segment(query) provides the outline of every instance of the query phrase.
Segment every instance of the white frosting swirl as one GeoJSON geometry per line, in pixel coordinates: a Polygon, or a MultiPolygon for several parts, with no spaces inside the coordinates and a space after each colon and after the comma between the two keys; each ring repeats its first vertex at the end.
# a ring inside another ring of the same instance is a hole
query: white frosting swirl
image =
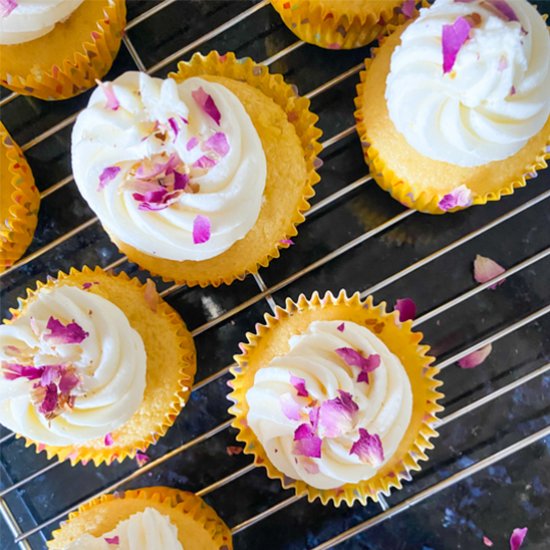
{"type": "Polygon", "coordinates": [[[61,446],[80,443],[102,437],[124,424],[138,409],[142,401],[145,387],[146,355],[143,342],[139,334],[131,327],[125,314],[114,304],[102,297],[73,286],[64,285],[50,289],[42,289],[21,315],[11,323],[0,326],[0,353],[4,374],[0,373],[0,423],[13,431],[40,443],[61,446]],[[5,364],[19,362],[10,351],[10,345],[28,352],[34,366],[65,364],[73,367],[81,382],[74,391],[75,398],[74,405],[50,420],[40,413],[31,396],[36,381],[22,377],[12,380],[5,378],[5,364]],[[51,315],[63,323],[76,322],[89,335],[79,344],[52,344],[35,332],[31,326],[45,327],[51,315]]]}
{"type": "Polygon", "coordinates": [[[78,117],[72,136],[72,163],[75,180],[81,192],[108,231],[118,239],[147,254],[176,261],[209,259],[222,253],[247,234],[256,222],[260,211],[266,179],[266,160],[260,139],[247,113],[237,97],[227,87],[195,77],[178,84],[172,79],[163,80],[135,72],[127,72],[114,81],[113,88],[121,107],[116,110],[107,109],[104,92],[98,88],[92,95],[88,106],[78,117]],[[99,176],[106,167],[126,161],[140,161],[163,152],[169,155],[175,152],[190,169],[191,182],[200,186],[198,193],[184,193],[169,207],[153,212],[140,210],[131,190],[121,190],[119,178],[112,181],[103,190],[98,190],[99,176]],[[230,150],[215,166],[206,170],[192,166],[204,153],[198,145],[188,150],[187,145],[192,138],[206,140],[214,132],[225,133],[230,150]],[[219,126],[199,107],[191,93],[201,88],[212,97],[221,115],[219,126]],[[177,139],[158,140],[154,135],[144,139],[155,120],[168,129],[171,118],[177,121],[180,127],[177,139]],[[211,225],[211,238],[206,242],[195,244],[193,240],[193,222],[198,215],[207,216],[211,225]],[[189,123],[181,124],[181,116],[189,123]]]}
{"type": "Polygon", "coordinates": [[[255,376],[254,385],[247,391],[246,398],[249,406],[248,423],[265,450],[270,460],[279,471],[294,479],[300,479],[318,489],[332,489],[347,483],[354,483],[371,478],[379,468],[361,461],[358,456],[350,452],[353,443],[359,439],[359,428],[367,429],[370,434],[377,434],[381,439],[386,462],[395,452],[409,424],[412,412],[412,393],[409,379],[402,364],[380,339],[365,327],[346,321],[344,332],[337,330],[342,321],[318,321],[310,324],[305,333],[289,338],[290,349],[286,355],[274,358],[267,366],[259,369],[255,376]],[[359,408],[352,430],[337,437],[323,440],[321,458],[311,458],[320,470],[312,474],[293,453],[294,432],[302,421],[290,420],[281,410],[281,395],[295,391],[290,382],[290,374],[304,379],[307,390],[318,402],[338,397],[338,389],[350,393],[359,408]],[[369,383],[357,382],[358,369],[347,365],[334,350],[349,346],[365,355],[378,354],[382,360],[380,366],[369,374],[369,383]]]}
{"type": "Polygon", "coordinates": [[[450,0],[437,0],[432,7],[420,10],[420,16],[402,33],[401,42],[392,53],[390,73],[387,78],[385,95],[391,120],[410,145],[423,155],[432,159],[467,167],[504,159],[518,152],[545,124],[550,113],[550,40],[545,21],[527,0],[506,0],[520,21],[508,21],[496,15],[485,1],[457,2],[450,0]],[[481,22],[470,30],[469,37],[459,50],[452,71],[443,74],[442,25],[452,25],[460,17],[467,17],[473,14],[481,15],[481,22]]]}
{"type": "Polygon", "coordinates": [[[65,20],[82,4],[83,0],[16,0],[17,6],[5,17],[0,16],[0,44],[4,45],[15,44],[31,41],[52,31],[57,23],[65,20]]]}
{"type": "Polygon", "coordinates": [[[153,508],[148,507],[144,511],[133,514],[127,519],[120,522],[113,530],[98,537],[86,533],[67,546],[65,550],[184,550],[178,539],[178,530],[171,522],[169,517],[162,514],[153,508]],[[118,544],[109,544],[105,539],[112,539],[118,536],[118,544]]]}

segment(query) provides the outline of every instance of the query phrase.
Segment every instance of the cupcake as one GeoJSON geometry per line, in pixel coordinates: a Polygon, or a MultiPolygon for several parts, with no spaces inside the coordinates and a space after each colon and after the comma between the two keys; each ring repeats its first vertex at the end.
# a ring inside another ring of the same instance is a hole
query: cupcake
{"type": "Polygon", "coordinates": [[[379,185],[406,206],[432,214],[452,212],[511,194],[515,188],[525,186],[527,178],[535,177],[538,169],[546,167],[550,141],[550,39],[545,22],[534,6],[525,0],[508,1],[484,0],[461,1],[437,0],[432,7],[421,10],[417,19],[399,28],[383,42],[362,74],[356,101],[357,127],[371,172],[379,185]]]}
{"type": "Polygon", "coordinates": [[[416,13],[415,0],[271,0],[271,4],[280,15],[288,28],[302,40],[314,45],[329,49],[351,49],[363,46],[378,38],[388,24],[398,24],[416,13]]]}
{"type": "Polygon", "coordinates": [[[35,444],[38,451],[46,450],[48,458],[56,456],[61,460],[69,458],[72,463],[93,461],[97,465],[135,456],[137,451],[143,451],[165,433],[187,401],[195,372],[195,352],[192,338],[178,314],[160,299],[151,280],[145,286],[125,274],[113,275],[98,268],[91,270],[85,267],[81,272],[74,269],[30,290],[26,299],[21,299],[19,308],[11,310],[12,318],[0,326],[0,423],[25,439],[28,445],[35,444]]]}
{"type": "Polygon", "coordinates": [[[93,86],[96,79],[103,77],[109,70],[119,49],[125,26],[126,8],[124,0],[3,0],[0,4],[0,84],[18,93],[48,100],[65,99],[79,94],[93,86]]]}
{"type": "Polygon", "coordinates": [[[86,549],[109,550],[117,548],[131,549],[142,548],[148,550],[229,550],[233,548],[230,530],[214,511],[199,497],[191,493],[165,487],[149,487],[145,488],[101,496],[83,505],[75,512],[71,513],[60,529],[53,532],[53,539],[47,543],[50,550],[79,550],[86,549]]]}
{"type": "Polygon", "coordinates": [[[248,59],[237,60],[233,54],[221,55],[213,51],[206,58],[199,53],[164,80],[136,72],[125,73],[111,83],[104,83],[92,95],[88,106],[78,117],[72,133],[72,161],[74,176],[79,189],[113,241],[130,260],[167,280],[189,285],[214,286],[240,279],[268,264],[297,232],[296,225],[303,221],[315,183],[319,180],[313,166],[321,147],[316,139],[322,134],[314,125],[318,117],[308,111],[309,101],[296,95],[279,75],[270,75],[266,68],[248,59]]]}
{"type": "Polygon", "coordinates": [[[241,346],[242,354],[235,357],[238,366],[232,369],[232,393],[228,396],[235,404],[229,411],[235,416],[232,424],[239,432],[236,439],[245,443],[245,453],[254,454],[256,464],[265,467],[269,477],[280,479],[284,488],[294,488],[297,495],[307,495],[309,502],[319,498],[323,504],[331,501],[337,506],[344,502],[351,506],[357,499],[364,504],[369,497],[376,501],[381,493],[388,495],[392,487],[400,488],[403,479],[410,479],[410,471],[421,469],[417,461],[427,459],[425,451],[433,447],[429,439],[435,436],[436,413],[442,409],[436,402],[443,396],[435,390],[441,383],[435,379],[438,369],[430,366],[429,348],[419,344],[423,334],[411,330],[411,321],[400,323],[397,313],[385,313],[385,304],[374,306],[371,296],[363,301],[357,292],[349,299],[342,290],[337,298],[328,292],[322,299],[316,292],[309,301],[301,294],[297,303],[287,300],[285,309],[277,308],[275,316],[265,315],[265,325],[259,325],[256,334],[248,334],[248,342],[241,346]]]}
{"type": "Polygon", "coordinates": [[[4,271],[13,265],[23,254],[32,240],[37,223],[37,217],[39,206],[39,193],[35,185],[31,170],[20,149],[8,133],[4,126],[0,121],[0,272],[4,271]]]}

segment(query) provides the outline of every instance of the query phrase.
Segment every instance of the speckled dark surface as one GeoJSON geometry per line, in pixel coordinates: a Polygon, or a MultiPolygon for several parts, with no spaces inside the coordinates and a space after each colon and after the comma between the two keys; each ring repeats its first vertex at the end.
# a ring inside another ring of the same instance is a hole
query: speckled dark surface
{"type": "MultiPolygon", "coordinates": [[[[472,261],[479,252],[509,268],[550,246],[548,198],[402,277],[386,279],[548,191],[550,174],[547,170],[521,190],[499,202],[441,218],[415,214],[291,282],[272,296],[279,305],[302,292],[373,289],[376,301],[413,296],[422,315],[473,288],[472,261]]],[[[547,550],[550,546],[550,437],[525,448],[344,543],[341,548],[379,550],[434,550],[483,548],[483,534],[494,541],[494,549],[506,549],[513,527],[528,526],[525,550],[547,550]]],[[[550,379],[546,373],[443,426],[429,461],[402,490],[388,497],[389,506],[396,505],[549,425],[550,415],[550,379]]],[[[486,290],[422,324],[422,330],[440,362],[550,303],[550,260],[548,256],[511,277],[495,291],[486,290]]],[[[302,226],[295,245],[260,273],[269,288],[405,210],[372,182],[368,182],[315,213],[302,226]]],[[[550,353],[550,319],[546,315],[495,342],[491,356],[475,370],[463,370],[452,364],[442,371],[447,416],[547,364],[550,353]]],[[[380,513],[379,505],[336,508],[299,501],[235,536],[236,549],[309,549],[380,513]]],[[[136,469],[134,461],[108,467],[60,465],[5,497],[23,531],[30,529],[136,469]]],[[[255,4],[251,1],[178,0],[127,33],[148,68],[255,4]]],[[[250,463],[248,456],[227,456],[225,446],[234,444],[234,431],[225,430],[126,484],[124,488],[160,484],[197,491],[250,463]]],[[[2,308],[7,310],[33,281],[74,265],[107,265],[120,256],[97,223],[3,278],[2,308]]],[[[265,6],[243,21],[201,45],[198,51],[229,51],[261,61],[297,41],[270,6],[265,6]]],[[[231,527],[291,496],[257,469],[205,497],[231,527]]],[[[154,459],[227,420],[226,375],[197,391],[168,434],[148,454],[154,459]]],[[[325,51],[305,44],[271,65],[304,94],[361,62],[369,48],[348,52],[325,51]]],[[[199,360],[197,381],[228,366],[239,342],[269,308],[265,299],[256,299],[252,304],[196,337],[199,360]]],[[[193,330],[258,294],[257,284],[251,276],[243,282],[217,289],[182,289],[167,298],[193,330]]],[[[1,109],[2,120],[19,144],[26,143],[85,106],[89,94],[54,104],[19,96],[1,109]]],[[[72,182],[42,200],[38,230],[29,252],[36,251],[91,218],[92,214],[72,182]]],[[[368,174],[354,133],[323,151],[324,164],[314,204],[368,174]]],[[[26,154],[41,191],[70,174],[70,135],[72,124],[30,148],[26,154]]],[[[319,114],[325,140],[353,125],[353,102],[357,73],[312,99],[312,109],[319,114]]],[[[47,465],[49,461],[12,439],[1,445],[2,488],[47,465]]],[[[136,67],[124,45],[109,78],[136,67]]],[[[158,1],[128,1],[129,20],[155,5],[158,1]]],[[[6,525],[0,521],[1,549],[15,549],[6,525]]],[[[29,538],[33,549],[44,548],[50,529],[29,538]]],[[[123,263],[121,269],[144,278],[133,264],[123,263]]],[[[175,61],[154,74],[164,76],[175,67],[175,61]]],[[[550,2],[537,3],[548,13],[550,2]]]]}

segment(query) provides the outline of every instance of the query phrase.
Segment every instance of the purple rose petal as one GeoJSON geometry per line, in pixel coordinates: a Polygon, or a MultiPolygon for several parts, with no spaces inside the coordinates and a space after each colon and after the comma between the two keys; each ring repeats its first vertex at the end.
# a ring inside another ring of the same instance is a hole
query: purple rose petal
{"type": "Polygon", "coordinates": [[[143,466],[150,461],[150,457],[146,454],[140,451],[137,451],[135,457],[138,467],[142,467],[143,466]]]}
{"type": "Polygon", "coordinates": [[[315,433],[311,425],[304,423],[297,428],[294,433],[294,443],[293,454],[300,456],[305,456],[311,458],[321,458],[321,452],[322,440],[315,433]]]}
{"type": "Polygon", "coordinates": [[[112,181],[118,175],[122,168],[115,166],[109,166],[104,169],[99,176],[99,180],[98,191],[100,191],[104,189],[110,181],[112,181]]]}
{"type": "Polygon", "coordinates": [[[375,467],[380,465],[384,459],[384,454],[381,439],[377,434],[369,434],[367,430],[363,428],[359,428],[359,439],[353,443],[349,454],[356,454],[362,462],[370,464],[375,467]]]}
{"type": "Polygon", "coordinates": [[[199,141],[197,137],[194,136],[190,138],[187,143],[186,146],[187,151],[189,151],[196,147],[198,145],[199,141]]]}
{"type": "Polygon", "coordinates": [[[206,242],[210,240],[211,234],[211,225],[210,221],[208,217],[202,215],[198,215],[194,220],[193,225],[193,240],[194,244],[201,244],[206,242]]]}
{"type": "Polygon", "coordinates": [[[472,203],[472,195],[470,189],[464,185],[461,185],[453,190],[452,192],[445,195],[442,198],[439,202],[438,205],[441,210],[446,211],[450,210],[456,207],[469,207],[472,203]]]}
{"type": "Polygon", "coordinates": [[[49,415],[55,411],[58,405],[58,399],[57,386],[53,383],[49,383],[45,388],[45,394],[43,399],[39,407],[39,412],[45,415],[49,415]]]}
{"type": "Polygon", "coordinates": [[[485,360],[490,354],[492,350],[492,344],[487,344],[487,345],[467,355],[458,361],[459,366],[464,369],[469,369],[474,368],[482,364],[485,360]]]}
{"type": "Polygon", "coordinates": [[[305,379],[292,375],[290,375],[290,382],[292,386],[296,389],[297,393],[298,396],[303,397],[309,397],[309,393],[306,388],[305,383],[305,379]]]}
{"type": "Polygon", "coordinates": [[[510,550],[519,550],[523,543],[528,531],[528,528],[515,528],[513,531],[509,541],[510,545],[510,550]]]}
{"type": "Polygon", "coordinates": [[[78,344],[88,337],[89,333],[84,331],[81,326],[75,322],[71,322],[65,325],[60,321],[52,316],[51,315],[45,328],[50,331],[49,334],[44,334],[43,336],[44,340],[51,344],[78,344]]]}
{"type": "Polygon", "coordinates": [[[174,134],[174,141],[178,136],[179,132],[179,128],[176,121],[173,117],[170,117],[168,120],[168,124],[169,124],[174,134]]]}
{"type": "Polygon", "coordinates": [[[225,133],[221,132],[217,132],[209,137],[204,143],[204,148],[214,152],[220,157],[226,156],[229,151],[230,147],[225,133]]]}
{"type": "Polygon", "coordinates": [[[206,93],[202,87],[199,87],[198,89],[192,92],[192,96],[195,101],[202,111],[211,118],[218,126],[220,125],[221,115],[213,99],[210,95],[206,93]]]}
{"type": "Polygon", "coordinates": [[[108,544],[113,545],[119,545],[120,543],[120,539],[118,535],[111,537],[104,537],[104,539],[108,544]]]}
{"type": "Polygon", "coordinates": [[[114,444],[114,440],[111,433],[107,433],[104,438],[104,442],[105,446],[111,446],[114,444]]]}
{"type": "Polygon", "coordinates": [[[464,43],[468,40],[471,28],[471,24],[465,17],[458,17],[452,25],[443,25],[442,30],[443,69],[443,73],[446,74],[450,72],[454,65],[460,49],[464,43]]]}
{"type": "Polygon", "coordinates": [[[4,378],[10,380],[14,380],[20,378],[25,378],[30,381],[31,380],[35,380],[41,378],[43,371],[43,367],[38,367],[23,365],[15,363],[3,363],[2,365],[4,378]]]}
{"type": "Polygon", "coordinates": [[[284,393],[279,399],[281,407],[282,412],[288,419],[297,421],[301,419],[301,413],[304,407],[294,399],[294,397],[289,393],[284,393]]]}
{"type": "Polygon", "coordinates": [[[494,545],[493,541],[486,536],[483,536],[482,540],[485,546],[490,547],[491,547],[494,545]]]}
{"type": "Polygon", "coordinates": [[[415,11],[415,0],[406,0],[401,7],[401,11],[405,17],[410,18],[414,17],[415,11]]]}
{"type": "Polygon", "coordinates": [[[348,347],[343,347],[335,350],[338,355],[350,366],[354,366],[359,367],[361,371],[357,379],[358,382],[364,382],[369,383],[368,373],[373,371],[380,366],[381,360],[379,354],[372,354],[367,357],[365,357],[356,350],[348,347]]]}
{"type": "Polygon", "coordinates": [[[337,326],[337,330],[340,332],[344,332],[345,328],[345,324],[343,321],[341,324],[337,326]]]}
{"type": "Polygon", "coordinates": [[[8,17],[10,14],[18,5],[16,0],[0,0],[0,17],[8,17]]]}
{"type": "Polygon", "coordinates": [[[286,245],[291,246],[295,244],[293,240],[291,239],[281,239],[279,242],[282,244],[286,245]]]}
{"type": "Polygon", "coordinates": [[[104,83],[97,79],[96,78],[96,83],[102,90],[106,98],[106,103],[105,108],[112,110],[118,110],[120,106],[119,102],[114,91],[112,83],[108,82],[104,83]]]}
{"type": "Polygon", "coordinates": [[[353,400],[352,396],[347,392],[339,390],[339,396],[333,399],[327,400],[322,403],[319,410],[319,418],[318,422],[320,434],[324,437],[337,437],[350,431],[353,426],[355,413],[358,411],[359,407],[353,400]]]}
{"type": "MultiPolygon", "coordinates": [[[[503,267],[493,260],[489,258],[477,255],[474,261],[474,277],[475,281],[482,284],[491,280],[500,275],[506,271],[503,267]]],[[[506,281],[503,279],[488,287],[492,290],[494,290],[506,281]]]]}
{"type": "Polygon", "coordinates": [[[502,19],[510,22],[514,21],[519,22],[519,18],[509,3],[505,0],[486,0],[484,3],[485,7],[493,7],[492,12],[502,19]]]}
{"type": "Polygon", "coordinates": [[[213,159],[205,155],[203,155],[198,159],[194,162],[192,166],[195,168],[207,169],[216,166],[217,162],[213,159]]]}
{"type": "Polygon", "coordinates": [[[416,305],[414,301],[410,298],[405,298],[401,299],[397,299],[395,304],[394,309],[399,312],[399,318],[400,322],[405,322],[405,321],[414,319],[416,314],[416,305]]]}

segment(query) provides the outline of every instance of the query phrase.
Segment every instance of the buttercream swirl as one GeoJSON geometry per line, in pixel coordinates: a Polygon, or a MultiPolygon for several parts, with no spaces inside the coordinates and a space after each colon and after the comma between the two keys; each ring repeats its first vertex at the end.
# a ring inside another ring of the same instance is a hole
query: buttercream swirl
{"type": "Polygon", "coordinates": [[[176,261],[203,260],[219,255],[248,233],[257,220],[261,207],[266,178],[266,159],[259,136],[239,99],[225,86],[195,77],[178,84],[172,79],[161,80],[142,73],[128,72],[114,80],[112,89],[120,105],[116,110],[108,108],[103,90],[98,89],[92,94],[88,107],[79,115],[72,134],[72,161],[75,180],[81,192],[108,231],[116,238],[147,254],[176,261]],[[133,163],[155,158],[174,155],[184,164],[190,186],[165,208],[152,211],[144,209],[136,199],[135,189],[121,183],[133,163]],[[193,231],[197,216],[208,219],[212,234],[203,242],[195,243],[193,231]],[[200,159],[205,156],[205,145],[217,137],[222,139],[218,144],[219,154],[213,165],[201,165],[200,159]],[[219,120],[210,116],[197,100],[199,92],[211,97],[220,115],[219,120]],[[103,171],[113,164],[121,168],[120,174],[102,188],[98,188],[98,181],[103,171]]]}
{"type": "Polygon", "coordinates": [[[510,20],[497,9],[491,0],[476,0],[465,2],[453,0],[436,0],[432,7],[420,10],[420,17],[407,27],[392,55],[390,72],[387,78],[385,95],[391,120],[410,145],[423,155],[432,159],[467,167],[504,159],[516,153],[546,124],[550,111],[550,40],[546,24],[534,7],[526,0],[506,0],[519,21],[510,20]],[[451,71],[443,74],[442,31],[444,25],[452,25],[461,17],[473,21],[468,38],[460,48],[451,71]]]}
{"type": "Polygon", "coordinates": [[[145,388],[146,354],[141,336],[131,327],[125,314],[113,303],[102,297],[73,286],[65,285],[57,287],[41,289],[36,297],[13,322],[0,326],[0,357],[2,364],[0,375],[0,423],[13,431],[40,443],[59,446],[76,444],[103,437],[126,422],[140,406],[145,388]],[[46,418],[33,397],[39,380],[33,377],[9,376],[9,364],[20,363],[36,368],[46,365],[61,365],[70,369],[79,378],[79,384],[71,391],[75,402],[53,418],[46,418]],[[77,323],[87,336],[79,343],[52,343],[45,335],[49,332],[45,328],[51,316],[63,323],[77,323]]]}
{"type": "Polygon", "coordinates": [[[67,546],[65,550],[111,550],[115,549],[120,550],[184,550],[178,539],[178,530],[171,522],[169,517],[162,514],[152,507],[148,507],[144,511],[135,513],[125,520],[121,521],[113,530],[98,537],[86,533],[67,546]],[[112,541],[110,545],[108,540],[112,541]]]}
{"type": "Polygon", "coordinates": [[[337,330],[342,321],[317,321],[310,324],[305,333],[290,338],[288,354],[274,358],[267,366],[257,370],[253,385],[246,394],[249,410],[247,421],[275,467],[290,478],[304,480],[307,484],[320,489],[332,489],[347,483],[354,483],[371,478],[384,462],[388,460],[396,450],[409,424],[412,411],[412,391],[407,373],[399,360],[376,335],[363,326],[346,321],[344,331],[337,330]],[[358,407],[352,428],[336,437],[323,439],[321,457],[309,459],[315,463],[315,471],[293,453],[294,434],[301,421],[290,420],[282,411],[281,396],[295,391],[290,379],[291,375],[305,380],[305,386],[311,397],[319,403],[339,396],[341,391],[349,393],[358,407]],[[382,442],[385,460],[377,465],[362,461],[356,454],[350,453],[353,443],[357,441],[360,429],[366,429],[371,434],[377,434],[382,442]],[[346,347],[355,349],[365,356],[378,353],[381,365],[369,374],[369,382],[359,382],[357,369],[345,363],[335,350],[346,347]]]}
{"type": "Polygon", "coordinates": [[[0,16],[0,45],[16,44],[31,41],[52,31],[57,23],[65,20],[82,4],[83,0],[17,0],[15,8],[6,16],[0,16]]]}

